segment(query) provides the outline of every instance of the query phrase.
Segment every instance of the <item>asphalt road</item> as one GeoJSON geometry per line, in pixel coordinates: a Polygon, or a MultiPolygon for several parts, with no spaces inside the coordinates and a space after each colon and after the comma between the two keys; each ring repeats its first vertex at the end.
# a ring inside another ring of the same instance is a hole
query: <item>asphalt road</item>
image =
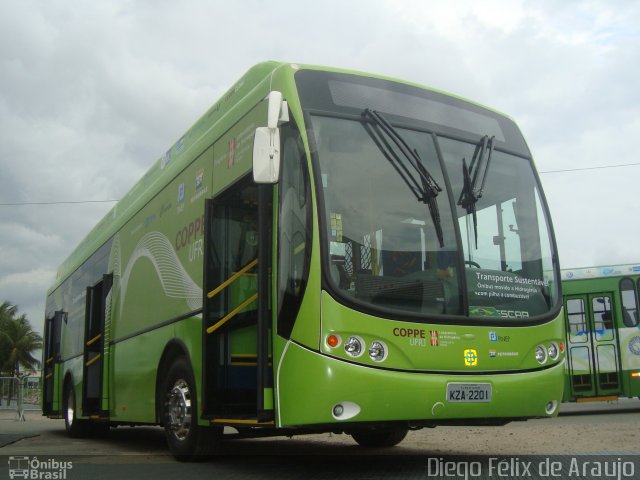
{"type": "Polygon", "coordinates": [[[441,427],[410,432],[401,445],[385,449],[369,450],[359,447],[349,436],[329,434],[226,441],[218,454],[210,462],[186,464],[177,462],[168,454],[162,429],[155,427],[121,427],[114,429],[105,438],[73,439],[66,437],[63,421],[46,419],[34,412],[28,413],[26,422],[18,422],[10,412],[0,412],[0,479],[9,478],[10,469],[26,459],[39,469],[39,478],[50,478],[55,473],[64,480],[92,478],[142,479],[179,478],[279,478],[381,479],[386,478],[606,478],[604,468],[615,475],[608,478],[640,478],[640,399],[625,399],[614,402],[586,404],[564,404],[558,418],[514,423],[501,427],[441,427]],[[602,469],[592,471],[592,463],[602,469]],[[553,475],[555,461],[558,475],[553,475]]]}

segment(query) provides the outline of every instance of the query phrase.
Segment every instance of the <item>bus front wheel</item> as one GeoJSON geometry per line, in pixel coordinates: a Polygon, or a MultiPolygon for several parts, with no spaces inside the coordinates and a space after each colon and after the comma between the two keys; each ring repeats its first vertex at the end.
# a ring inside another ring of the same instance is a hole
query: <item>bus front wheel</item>
{"type": "Polygon", "coordinates": [[[213,454],[221,438],[222,431],[221,427],[203,427],[198,425],[198,419],[197,398],[194,379],[192,371],[184,357],[179,357],[170,367],[164,382],[162,393],[163,405],[163,422],[169,450],[178,461],[185,461],[204,460],[209,456],[213,454]]]}
{"type": "Polygon", "coordinates": [[[371,427],[358,429],[351,432],[351,435],[356,442],[361,446],[369,448],[374,448],[391,447],[397,445],[405,438],[408,432],[408,427],[394,426],[392,427],[371,427]]]}

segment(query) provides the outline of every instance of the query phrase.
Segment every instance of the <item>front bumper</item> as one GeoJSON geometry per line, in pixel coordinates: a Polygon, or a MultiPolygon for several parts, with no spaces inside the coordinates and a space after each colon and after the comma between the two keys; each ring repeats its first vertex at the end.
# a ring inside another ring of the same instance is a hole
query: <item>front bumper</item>
{"type": "Polygon", "coordinates": [[[306,349],[290,341],[276,369],[276,390],[277,426],[285,427],[368,422],[403,421],[431,424],[463,423],[475,424],[480,419],[517,419],[555,416],[563,395],[565,365],[563,361],[551,367],[534,371],[515,373],[464,374],[411,372],[386,370],[353,364],[306,349]],[[475,403],[454,403],[447,400],[447,386],[449,382],[490,383],[492,390],[492,401],[475,403]],[[334,414],[335,405],[346,406],[348,411],[338,418],[334,414]],[[549,408],[552,401],[555,408],[549,408]]]}

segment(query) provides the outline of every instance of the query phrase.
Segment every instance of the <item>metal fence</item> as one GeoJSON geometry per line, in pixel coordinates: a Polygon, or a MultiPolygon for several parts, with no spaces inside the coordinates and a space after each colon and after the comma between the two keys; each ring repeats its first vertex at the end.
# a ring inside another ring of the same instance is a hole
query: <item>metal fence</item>
{"type": "Polygon", "coordinates": [[[25,411],[40,411],[40,398],[41,392],[40,377],[0,377],[0,411],[15,411],[17,420],[25,421],[25,411]]]}

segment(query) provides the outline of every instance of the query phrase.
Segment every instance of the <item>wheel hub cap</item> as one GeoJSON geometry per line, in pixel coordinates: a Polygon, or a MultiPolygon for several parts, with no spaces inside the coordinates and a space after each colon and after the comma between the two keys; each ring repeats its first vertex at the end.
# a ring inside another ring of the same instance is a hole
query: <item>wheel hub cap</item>
{"type": "Polygon", "coordinates": [[[184,440],[188,435],[191,424],[191,397],[187,382],[181,379],[176,382],[171,390],[168,394],[168,408],[169,426],[175,436],[179,440],[184,440]]]}

